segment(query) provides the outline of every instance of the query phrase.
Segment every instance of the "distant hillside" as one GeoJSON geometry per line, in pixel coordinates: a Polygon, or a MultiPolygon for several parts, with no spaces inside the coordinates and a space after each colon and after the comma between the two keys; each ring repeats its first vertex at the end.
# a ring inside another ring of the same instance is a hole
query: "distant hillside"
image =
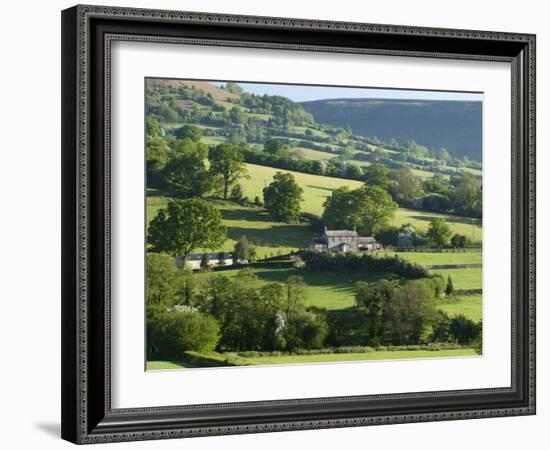
{"type": "MultiPolygon", "coordinates": [[[[408,167],[416,177],[427,178],[440,174],[448,178],[465,170],[477,178],[481,177],[482,164],[474,158],[465,161],[461,155],[452,152],[454,145],[422,145],[426,141],[414,135],[415,144],[404,139],[391,127],[386,140],[380,132],[380,127],[374,132],[361,130],[362,119],[369,114],[375,118],[367,123],[372,124],[377,120],[384,124],[395,120],[396,112],[391,119],[381,120],[377,111],[381,102],[363,99],[358,102],[348,99],[305,103],[307,107],[334,114],[334,105],[344,105],[347,109],[354,108],[354,114],[348,114],[340,127],[325,120],[318,120],[300,104],[284,96],[257,95],[247,92],[236,83],[227,83],[221,86],[206,81],[147,78],[145,86],[145,107],[152,135],[157,134],[170,140],[175,136],[175,131],[184,124],[197,126],[202,134],[201,142],[210,146],[225,143],[246,147],[244,154],[246,162],[300,172],[348,179],[361,180],[366,167],[373,163],[379,163],[390,169],[408,167]],[[265,145],[270,141],[279,148],[275,152],[265,151],[265,145]],[[452,154],[435,151],[444,146],[450,150],[452,154]],[[365,107],[369,104],[374,113],[365,107]],[[401,143],[394,141],[395,136],[401,143]]],[[[470,137],[472,126],[464,125],[466,137],[470,137]]],[[[442,102],[422,102],[426,104],[437,103],[440,110],[442,102]]],[[[417,109],[433,109],[431,106],[417,109]]],[[[408,123],[413,119],[404,119],[408,123]]]]}
{"type": "Polygon", "coordinates": [[[207,81],[185,80],[157,79],[152,78],[147,80],[148,87],[152,88],[157,87],[166,87],[174,89],[182,88],[185,89],[197,89],[202,91],[206,94],[210,94],[214,100],[223,101],[239,99],[239,96],[218,87],[207,81]]]}
{"type": "Polygon", "coordinates": [[[317,122],[343,127],[351,126],[354,134],[365,136],[375,136],[386,142],[393,138],[402,143],[410,139],[414,140],[419,144],[437,149],[444,147],[451,151],[454,156],[466,156],[471,159],[481,161],[482,149],[482,103],[469,101],[442,101],[379,99],[330,99],[304,102],[300,103],[306,111],[312,113],[317,122]]]}

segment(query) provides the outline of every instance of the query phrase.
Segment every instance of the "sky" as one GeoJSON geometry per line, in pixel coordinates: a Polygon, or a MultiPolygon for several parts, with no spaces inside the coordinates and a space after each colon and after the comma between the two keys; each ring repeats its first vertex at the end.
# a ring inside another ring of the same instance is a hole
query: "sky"
{"type": "MultiPolygon", "coordinates": [[[[319,100],[323,99],[346,98],[365,98],[398,99],[443,100],[460,101],[483,101],[483,93],[435,91],[428,91],[397,89],[357,88],[320,86],[271,84],[255,83],[237,83],[247,92],[259,95],[267,94],[270,95],[278,95],[286,97],[296,102],[319,100]]],[[[225,82],[213,82],[213,84],[220,86],[225,82]]]]}

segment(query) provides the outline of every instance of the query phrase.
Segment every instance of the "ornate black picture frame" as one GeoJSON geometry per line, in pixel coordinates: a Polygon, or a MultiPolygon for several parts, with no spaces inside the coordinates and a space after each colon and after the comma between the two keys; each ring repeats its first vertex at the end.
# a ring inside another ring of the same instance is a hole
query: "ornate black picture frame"
{"type": "Polygon", "coordinates": [[[535,414],[535,35],[524,34],[321,21],[90,6],[76,6],[62,12],[62,404],[62,437],[76,444],[91,443],[370,425],[535,414]],[[166,43],[186,43],[327,52],[337,52],[510,62],[512,67],[512,268],[512,383],[510,387],[485,389],[269,401],[185,406],[115,409],[111,408],[110,297],[110,57],[111,42],[118,40],[166,43]]]}

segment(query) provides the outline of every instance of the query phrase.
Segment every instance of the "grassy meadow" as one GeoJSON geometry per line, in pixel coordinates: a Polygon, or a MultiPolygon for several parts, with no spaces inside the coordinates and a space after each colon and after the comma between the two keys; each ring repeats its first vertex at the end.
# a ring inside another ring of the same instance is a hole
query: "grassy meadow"
{"type": "Polygon", "coordinates": [[[439,274],[445,277],[451,276],[454,284],[454,288],[458,290],[463,290],[482,289],[482,268],[457,268],[455,269],[438,269],[431,271],[434,273],[439,274]]]}
{"type": "MultiPolygon", "coordinates": [[[[221,212],[224,224],[227,228],[227,241],[215,251],[232,251],[237,240],[243,235],[255,243],[258,258],[262,258],[290,253],[306,247],[311,240],[317,238],[319,234],[312,231],[308,223],[294,224],[288,224],[280,222],[274,222],[266,211],[256,207],[239,205],[222,201],[210,200],[221,212]]],[[[159,209],[165,207],[168,201],[168,197],[160,196],[147,196],[147,216],[148,222],[155,217],[159,209]]],[[[198,253],[204,249],[197,249],[198,253]]]]}
{"type": "Polygon", "coordinates": [[[302,207],[303,212],[310,213],[320,216],[323,211],[323,204],[332,191],[343,186],[347,186],[351,189],[355,189],[363,185],[359,181],[328,177],[284,170],[270,167],[251,164],[246,164],[250,179],[241,179],[240,183],[244,189],[245,196],[252,199],[257,196],[263,199],[263,188],[270,184],[273,180],[273,176],[277,171],[292,173],[298,184],[304,189],[302,207]]]}
{"type": "Polygon", "coordinates": [[[401,258],[424,266],[428,265],[479,264],[482,263],[482,252],[454,252],[448,251],[439,253],[437,252],[411,252],[389,252],[379,253],[379,257],[391,257],[396,255],[401,258]]]}
{"type": "MultiPolygon", "coordinates": [[[[210,200],[219,207],[228,230],[228,239],[220,250],[229,250],[233,248],[235,241],[244,234],[258,246],[258,254],[262,257],[279,252],[283,254],[306,247],[311,240],[318,237],[317,233],[312,232],[307,224],[288,224],[272,221],[267,212],[260,208],[210,200]]],[[[240,180],[245,196],[252,201],[256,196],[263,198],[263,188],[273,181],[273,175],[278,171],[291,173],[303,190],[302,211],[321,216],[323,211],[323,204],[332,191],[340,187],[347,186],[352,190],[363,185],[358,181],[308,174],[252,164],[246,164],[249,177],[240,180]]],[[[470,236],[475,235],[476,239],[482,240],[482,227],[476,224],[474,230],[470,219],[446,214],[428,213],[410,209],[398,208],[391,225],[398,226],[409,222],[420,230],[425,231],[433,217],[441,217],[445,219],[453,232],[470,236]]],[[[147,197],[147,218],[148,222],[155,217],[159,209],[166,205],[168,197],[155,195],[151,190],[147,197]]]]}
{"type": "Polygon", "coordinates": [[[445,312],[451,317],[456,316],[460,314],[476,322],[482,319],[482,295],[471,295],[465,296],[448,297],[441,300],[439,308],[445,312]]]}
{"type": "MultiPolygon", "coordinates": [[[[359,281],[372,282],[380,280],[382,277],[375,274],[367,275],[362,274],[318,272],[306,270],[274,268],[250,268],[257,278],[256,282],[259,287],[268,283],[275,282],[284,283],[289,276],[296,275],[303,277],[306,287],[306,305],[315,306],[333,310],[351,307],[355,305],[355,284],[359,281]]],[[[480,320],[482,313],[482,299],[480,294],[441,298],[439,308],[446,312],[451,316],[462,314],[470,318],[480,320]]],[[[447,269],[433,272],[444,276],[451,275],[456,289],[481,289],[481,282],[482,268],[474,269],[447,269]]],[[[216,273],[232,278],[237,276],[241,269],[234,269],[216,273]]],[[[213,274],[197,274],[196,277],[205,279],[213,274]]]]}
{"type": "MultiPolygon", "coordinates": [[[[298,275],[302,277],[306,285],[306,305],[321,307],[330,310],[352,307],[355,303],[354,299],[355,285],[358,281],[372,282],[380,280],[382,278],[374,274],[370,275],[364,275],[352,273],[322,272],[318,272],[306,270],[299,270],[292,268],[263,268],[250,269],[257,278],[256,282],[259,287],[268,283],[277,282],[282,283],[286,281],[290,275],[298,275]]],[[[238,275],[240,269],[226,270],[217,273],[232,278],[238,275]]],[[[197,277],[206,277],[211,276],[211,274],[197,274],[197,277]]]]}
{"type": "Polygon", "coordinates": [[[449,214],[442,214],[402,208],[398,208],[393,221],[393,225],[398,226],[407,223],[411,224],[421,231],[426,231],[431,220],[435,218],[443,218],[449,225],[453,233],[465,235],[471,238],[475,241],[482,241],[482,226],[479,220],[466,217],[457,216],[449,214]]]}

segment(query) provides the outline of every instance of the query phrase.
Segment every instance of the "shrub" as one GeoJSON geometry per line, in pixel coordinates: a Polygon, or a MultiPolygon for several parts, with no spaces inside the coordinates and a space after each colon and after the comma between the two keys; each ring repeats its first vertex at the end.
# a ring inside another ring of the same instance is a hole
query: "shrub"
{"type": "Polygon", "coordinates": [[[451,247],[456,248],[465,248],[465,247],[467,243],[467,237],[463,235],[455,234],[454,234],[451,239],[451,247]]]}
{"type": "Polygon", "coordinates": [[[454,292],[455,291],[453,282],[451,276],[449,275],[447,279],[447,282],[445,290],[445,294],[448,295],[448,296],[453,294],[454,292]]]}
{"type": "Polygon", "coordinates": [[[319,311],[310,310],[295,316],[288,324],[286,332],[286,341],[288,350],[301,349],[318,349],[323,347],[324,341],[328,333],[328,325],[325,316],[319,311]]]}
{"type": "Polygon", "coordinates": [[[234,260],[241,260],[254,261],[256,258],[256,251],[255,247],[252,242],[248,240],[246,236],[241,236],[239,240],[235,244],[233,252],[233,256],[234,260]]]}
{"type": "Polygon", "coordinates": [[[462,315],[459,315],[451,319],[449,326],[449,331],[451,336],[460,344],[470,344],[475,340],[480,338],[482,329],[481,323],[476,323],[462,315]]]}
{"type": "Polygon", "coordinates": [[[212,317],[193,310],[171,310],[157,315],[151,318],[148,324],[148,335],[151,347],[155,349],[160,354],[177,359],[184,356],[184,352],[189,351],[205,352],[214,350],[220,338],[220,328],[218,322],[212,317]]]}
{"type": "Polygon", "coordinates": [[[201,129],[195,126],[191,125],[184,125],[176,129],[174,133],[178,139],[189,139],[195,142],[199,142],[202,137],[202,133],[201,129]]]}
{"type": "Polygon", "coordinates": [[[376,233],[375,236],[378,241],[387,246],[396,246],[398,241],[398,236],[400,229],[397,227],[392,226],[388,226],[376,233]]]}
{"type": "Polygon", "coordinates": [[[239,202],[243,201],[244,197],[244,192],[242,187],[240,184],[236,184],[232,187],[230,195],[230,199],[235,202],[239,202]]]}
{"type": "Polygon", "coordinates": [[[380,257],[367,254],[336,253],[327,253],[307,252],[302,255],[308,269],[318,271],[354,272],[383,273],[391,273],[409,279],[425,278],[429,277],[429,272],[424,268],[418,264],[407,261],[398,256],[388,257],[380,257]]]}
{"type": "Polygon", "coordinates": [[[449,329],[451,320],[447,313],[442,311],[438,311],[432,323],[432,329],[431,340],[440,343],[446,343],[450,338],[450,334],[449,329]]]}
{"type": "Polygon", "coordinates": [[[436,298],[442,297],[446,290],[448,284],[444,277],[440,275],[436,274],[426,279],[425,282],[433,291],[436,298]]]}

